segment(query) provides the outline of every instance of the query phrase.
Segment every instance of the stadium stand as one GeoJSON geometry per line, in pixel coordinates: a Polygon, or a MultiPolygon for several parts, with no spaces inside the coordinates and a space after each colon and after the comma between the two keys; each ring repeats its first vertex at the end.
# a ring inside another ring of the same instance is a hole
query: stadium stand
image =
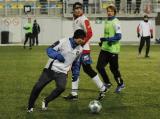
{"type": "MultiPolygon", "coordinates": [[[[40,36],[43,40],[46,35],[44,34],[52,35],[52,33],[46,32],[46,29],[52,31],[53,27],[58,27],[56,28],[61,30],[54,30],[55,34],[60,34],[56,36],[55,37],[54,35],[55,39],[59,39],[61,37],[66,36],[65,33],[69,34],[73,33],[72,32],[71,28],[69,29],[66,28],[71,27],[72,19],[72,5],[77,1],[81,2],[84,0],[41,0],[43,1],[35,0],[0,0],[0,20],[1,22],[4,17],[7,19],[10,17],[17,17],[19,21],[19,26],[16,26],[20,29],[23,25],[25,22],[27,17],[29,16],[33,18],[34,19],[36,18],[42,26],[42,28],[46,26],[47,23],[49,26],[49,28],[44,28],[44,32],[45,33],[41,32],[40,36]],[[24,12],[24,5],[31,5],[31,11],[27,16],[24,12]],[[61,33],[56,33],[59,32],[61,33]]],[[[139,13],[134,14],[134,12],[136,8],[136,0],[132,0],[131,8],[131,12],[129,14],[127,11],[127,0],[121,0],[119,13],[116,15],[122,20],[122,24],[126,24],[130,23],[133,28],[131,32],[130,29],[125,30],[130,32],[126,35],[132,35],[132,36],[136,34],[135,31],[136,31],[134,27],[137,25],[144,15],[144,14],[148,14],[152,21],[157,35],[160,31],[157,31],[155,19],[157,16],[158,12],[160,12],[160,0],[142,0],[141,2],[140,9],[140,13],[138,14],[139,13]]],[[[94,35],[93,39],[97,39],[101,36],[97,34],[102,34],[102,27],[103,20],[107,17],[106,14],[106,7],[111,4],[115,5],[115,0],[89,0],[88,11],[89,12],[84,14],[91,19],[91,24],[93,24],[93,28],[95,29],[95,28],[99,27],[101,30],[96,30],[94,31],[99,33],[94,35]]],[[[13,41],[12,39],[13,43],[15,38],[17,41],[15,42],[23,42],[22,38],[23,34],[23,30],[22,30],[15,32],[21,34],[14,36],[13,34],[13,41]]],[[[7,30],[11,30],[9,31],[14,34],[15,31],[12,31],[12,26],[10,25],[9,24],[6,28],[4,24],[4,29],[2,26],[2,31],[3,29],[7,30]]],[[[41,43],[51,43],[52,39],[49,37],[45,38],[51,40],[47,41],[41,41],[41,43]]],[[[128,36],[127,36],[123,38],[125,42],[126,39],[128,42],[128,36]]],[[[130,40],[134,40],[137,39],[135,36],[134,38],[130,40]]]]}
{"type": "MultiPolygon", "coordinates": [[[[11,15],[15,15],[20,16],[24,14],[19,14],[23,12],[18,12],[14,13],[15,9],[21,10],[23,6],[27,4],[32,6],[32,9],[35,11],[41,10],[42,11],[49,11],[51,12],[46,12],[46,15],[49,16],[55,15],[56,14],[52,12],[60,11],[58,16],[62,16],[60,14],[64,15],[64,17],[71,17],[72,10],[72,6],[74,2],[78,1],[82,2],[82,0],[45,0],[22,0],[0,0],[0,9],[5,9],[7,10],[2,10],[0,11],[2,15],[5,14],[5,16],[11,15]],[[63,13],[62,11],[63,9],[63,13]],[[3,12],[5,13],[2,13],[3,12]]],[[[140,17],[145,13],[153,14],[158,12],[156,11],[160,11],[160,5],[159,7],[160,2],[155,0],[142,0],[140,8],[140,14],[134,14],[134,11],[136,7],[136,0],[132,0],[131,7],[131,12],[129,15],[127,12],[127,0],[121,0],[120,7],[120,11],[118,15],[120,17],[127,17],[140,16],[140,17]]],[[[101,17],[105,16],[105,8],[110,4],[115,4],[115,1],[113,0],[89,0],[89,4],[88,9],[89,9],[88,16],[91,17],[101,17]]],[[[41,15],[42,12],[33,12],[35,16],[38,15],[38,16],[41,15]]]]}

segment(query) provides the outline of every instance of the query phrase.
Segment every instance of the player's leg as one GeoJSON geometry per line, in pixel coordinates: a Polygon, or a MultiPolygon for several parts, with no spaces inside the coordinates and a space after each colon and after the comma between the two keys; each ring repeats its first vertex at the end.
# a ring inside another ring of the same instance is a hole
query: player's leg
{"type": "Polygon", "coordinates": [[[110,54],[108,52],[104,51],[101,50],[98,58],[97,66],[96,67],[98,71],[102,77],[105,84],[107,85],[111,84],[109,80],[109,78],[106,72],[105,68],[109,61],[109,56],[110,54]]]}
{"type": "Polygon", "coordinates": [[[146,52],[145,56],[146,58],[149,57],[148,53],[149,55],[150,45],[150,36],[148,37],[146,37],[146,52]]]}
{"type": "Polygon", "coordinates": [[[28,104],[28,110],[30,110],[32,108],[33,109],[34,104],[39,95],[41,91],[51,80],[52,79],[48,77],[48,70],[44,69],[38,81],[34,86],[31,93],[28,104]]]}
{"type": "Polygon", "coordinates": [[[64,91],[66,86],[67,80],[66,81],[67,75],[64,73],[58,73],[53,71],[51,75],[53,76],[53,80],[55,80],[56,84],[56,88],[52,91],[48,97],[46,97],[42,103],[42,109],[45,110],[47,109],[48,103],[56,98],[64,91]]]}
{"type": "Polygon", "coordinates": [[[28,40],[28,33],[25,34],[25,36],[24,47],[25,49],[25,46],[28,40]]]}
{"type": "Polygon", "coordinates": [[[82,54],[81,59],[83,69],[86,74],[90,77],[100,90],[100,91],[104,91],[105,89],[105,87],[99,77],[97,73],[93,70],[91,66],[92,62],[92,60],[90,56],[90,54],[82,54]]]}
{"type": "Polygon", "coordinates": [[[36,45],[35,44],[35,34],[33,34],[32,37],[32,46],[36,45]]]}
{"type": "Polygon", "coordinates": [[[36,34],[36,45],[38,46],[39,43],[38,38],[38,34],[36,34]]]}
{"type": "Polygon", "coordinates": [[[106,87],[100,79],[97,73],[92,69],[91,64],[88,64],[82,63],[82,66],[85,73],[91,78],[92,78],[92,80],[96,85],[99,89],[100,91],[100,92],[97,99],[100,100],[103,98],[104,98],[105,94],[105,93],[107,90],[107,88],[106,87]]]}
{"type": "Polygon", "coordinates": [[[145,41],[144,37],[141,37],[139,48],[139,55],[140,55],[143,47],[145,43],[145,41]]]}
{"type": "Polygon", "coordinates": [[[73,63],[71,68],[72,74],[72,88],[71,93],[67,96],[64,97],[65,99],[70,100],[77,100],[78,98],[78,92],[79,78],[81,63],[80,62],[80,58],[76,59],[73,63]]]}
{"type": "Polygon", "coordinates": [[[32,48],[33,38],[32,33],[29,33],[29,48],[31,49],[32,48]]]}
{"type": "Polygon", "coordinates": [[[97,86],[100,90],[100,91],[104,91],[105,89],[105,87],[100,79],[98,75],[92,68],[90,64],[82,64],[83,69],[86,74],[91,78],[92,78],[93,81],[97,86]]]}
{"type": "Polygon", "coordinates": [[[117,82],[117,88],[116,88],[115,92],[119,93],[121,90],[122,89],[124,88],[124,83],[119,70],[118,56],[118,54],[112,54],[111,60],[109,61],[110,65],[110,69],[114,76],[115,81],[117,82]]]}

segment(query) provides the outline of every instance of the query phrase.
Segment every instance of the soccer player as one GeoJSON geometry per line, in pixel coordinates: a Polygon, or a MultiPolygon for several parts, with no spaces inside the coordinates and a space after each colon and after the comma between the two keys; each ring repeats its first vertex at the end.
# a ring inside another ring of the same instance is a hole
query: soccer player
{"type": "Polygon", "coordinates": [[[98,59],[97,66],[96,66],[98,71],[101,75],[106,85],[106,86],[108,90],[111,86],[111,84],[108,76],[105,70],[106,65],[109,63],[111,72],[113,73],[115,81],[117,82],[117,87],[115,91],[117,93],[119,93],[124,87],[124,83],[123,81],[119,70],[118,55],[120,51],[120,44],[119,39],[120,41],[122,36],[120,22],[115,16],[116,14],[116,9],[112,4],[110,7],[109,5],[106,9],[108,17],[109,18],[105,21],[104,32],[104,38],[100,38],[100,39],[102,43],[101,50],[98,59]]]}
{"type": "Polygon", "coordinates": [[[84,43],[84,39],[86,35],[86,34],[83,30],[79,29],[74,32],[74,36],[72,38],[68,38],[60,39],[60,40],[56,42],[47,49],[47,53],[49,57],[48,63],[46,65],[39,79],[35,85],[34,86],[31,93],[28,104],[28,112],[32,112],[33,110],[34,104],[40,93],[43,88],[49,83],[53,80],[54,80],[56,84],[56,88],[52,91],[50,95],[45,98],[42,102],[42,110],[47,110],[48,104],[51,101],[58,97],[65,89],[66,84],[67,80],[66,81],[67,76],[67,72],[69,71],[71,66],[73,62],[81,53],[83,49],[82,50],[82,46],[84,43]]]}
{"type": "Polygon", "coordinates": [[[82,29],[86,32],[85,45],[84,45],[82,54],[80,58],[81,59],[75,60],[72,66],[72,90],[70,94],[64,98],[68,100],[77,100],[78,98],[78,88],[79,80],[80,68],[82,64],[82,66],[84,71],[91,79],[92,77],[92,81],[96,84],[100,91],[100,94],[104,93],[103,94],[103,98],[105,93],[106,89],[99,77],[97,73],[93,70],[91,66],[92,60],[90,54],[90,40],[92,36],[92,31],[90,23],[87,17],[84,16],[83,12],[83,8],[81,3],[80,2],[76,2],[73,6],[73,19],[74,19],[73,23],[73,27],[74,31],[78,29],[82,29]]]}
{"type": "Polygon", "coordinates": [[[32,32],[33,36],[33,47],[36,42],[37,47],[39,43],[38,39],[38,36],[40,32],[40,26],[37,22],[37,20],[34,20],[32,32]]]}
{"type": "Polygon", "coordinates": [[[148,21],[149,17],[148,19],[148,15],[144,15],[144,20],[140,22],[140,23],[137,28],[137,37],[139,38],[140,37],[141,38],[139,48],[139,54],[138,54],[140,57],[142,49],[146,41],[146,50],[145,57],[148,58],[149,57],[148,53],[149,55],[150,45],[150,39],[153,38],[153,29],[150,21],[148,21]]]}
{"type": "Polygon", "coordinates": [[[29,49],[32,49],[32,27],[31,18],[28,18],[28,20],[27,25],[26,23],[24,27],[23,27],[25,31],[25,35],[24,48],[25,50],[25,45],[27,42],[29,38],[29,49]]]}

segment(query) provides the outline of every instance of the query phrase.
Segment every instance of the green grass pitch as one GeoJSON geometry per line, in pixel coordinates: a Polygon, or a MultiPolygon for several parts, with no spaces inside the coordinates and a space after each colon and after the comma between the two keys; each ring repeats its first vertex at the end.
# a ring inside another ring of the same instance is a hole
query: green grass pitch
{"type": "MultiPolygon", "coordinates": [[[[150,58],[144,58],[144,51],[141,58],[137,58],[137,46],[121,46],[121,52],[119,56],[120,69],[121,73],[127,87],[119,94],[115,94],[114,91],[116,87],[116,84],[110,71],[108,67],[106,69],[113,84],[110,90],[105,97],[101,102],[103,107],[99,114],[92,114],[89,112],[88,105],[90,101],[96,98],[99,92],[97,88],[89,77],[81,70],[80,80],[79,101],[65,101],[62,96],[66,95],[70,92],[71,86],[71,76],[69,73],[67,86],[65,92],[59,97],[53,101],[49,105],[49,110],[45,112],[41,111],[41,103],[42,99],[50,93],[54,89],[55,85],[54,81],[45,87],[41,93],[36,103],[34,111],[31,115],[26,112],[28,100],[31,90],[33,86],[38,79],[41,72],[47,62],[48,58],[45,52],[46,46],[33,47],[31,51],[28,48],[24,49],[20,46],[4,47],[0,47],[0,119],[159,119],[160,117],[160,48],[157,44],[157,46],[151,46],[150,58]]],[[[92,46],[92,50],[93,68],[95,68],[97,60],[98,55],[100,50],[98,46],[92,46]]]]}

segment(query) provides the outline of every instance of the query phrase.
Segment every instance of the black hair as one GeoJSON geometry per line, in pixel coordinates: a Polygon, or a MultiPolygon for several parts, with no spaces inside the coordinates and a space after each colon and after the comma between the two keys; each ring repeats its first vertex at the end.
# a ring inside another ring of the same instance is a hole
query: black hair
{"type": "Polygon", "coordinates": [[[75,2],[73,5],[73,10],[75,10],[77,8],[83,8],[83,7],[82,3],[78,2],[75,2]]]}
{"type": "Polygon", "coordinates": [[[84,30],[80,29],[79,29],[75,31],[74,34],[73,38],[77,39],[78,38],[82,38],[83,40],[86,36],[86,34],[84,30]]]}
{"type": "Polygon", "coordinates": [[[148,18],[148,15],[144,15],[144,18],[148,18]]]}
{"type": "Polygon", "coordinates": [[[149,15],[144,15],[144,19],[143,17],[144,21],[144,22],[148,22],[149,17],[147,16],[149,15]]]}

